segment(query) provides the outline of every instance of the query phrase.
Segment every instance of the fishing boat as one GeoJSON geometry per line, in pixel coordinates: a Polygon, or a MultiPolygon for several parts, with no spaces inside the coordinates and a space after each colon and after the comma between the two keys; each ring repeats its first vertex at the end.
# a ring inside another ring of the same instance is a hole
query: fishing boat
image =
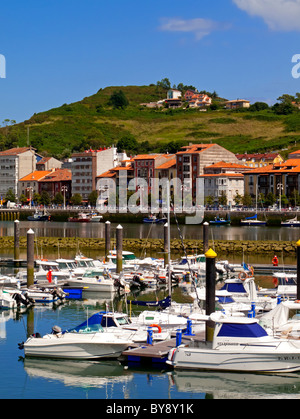
{"type": "Polygon", "coordinates": [[[230,225],[231,223],[231,221],[229,217],[228,219],[220,218],[218,215],[214,220],[210,221],[209,220],[209,224],[214,225],[230,225]]]}
{"type": "Polygon", "coordinates": [[[258,324],[258,320],[254,318],[238,317],[226,317],[219,312],[210,314],[210,320],[215,322],[214,334],[212,342],[204,341],[197,341],[191,342],[188,346],[182,345],[172,349],[169,353],[167,363],[175,369],[185,369],[219,371],[230,371],[271,373],[294,372],[300,370],[300,342],[270,336],[264,328],[258,324]]]}
{"type": "Polygon", "coordinates": [[[30,216],[27,217],[27,220],[30,221],[50,221],[51,219],[51,217],[49,213],[44,210],[45,211],[37,210],[36,210],[34,214],[30,216]]]}
{"type": "Polygon", "coordinates": [[[281,221],[281,226],[286,227],[300,227],[300,221],[297,220],[297,215],[296,217],[285,221],[281,221]]]}
{"type": "Polygon", "coordinates": [[[90,222],[91,220],[91,216],[89,214],[85,213],[78,213],[78,216],[74,217],[69,217],[68,220],[70,222],[90,222]]]}
{"type": "Polygon", "coordinates": [[[62,331],[59,326],[54,326],[51,333],[41,336],[38,332],[31,336],[25,342],[19,343],[19,348],[24,349],[25,357],[42,357],[68,359],[87,359],[110,358],[116,358],[120,356],[123,351],[133,344],[131,337],[132,332],[128,332],[124,333],[123,330],[117,331],[113,328],[112,330],[106,330],[98,323],[94,324],[89,322],[85,322],[69,331],[62,331]]]}

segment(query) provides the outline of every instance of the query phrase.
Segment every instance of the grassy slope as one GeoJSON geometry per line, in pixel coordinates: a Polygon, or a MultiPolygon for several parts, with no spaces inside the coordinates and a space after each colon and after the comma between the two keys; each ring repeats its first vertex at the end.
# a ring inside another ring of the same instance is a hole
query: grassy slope
{"type": "Polygon", "coordinates": [[[293,150],[300,148],[297,144],[300,139],[300,112],[289,116],[276,116],[271,111],[251,112],[214,111],[202,112],[195,110],[162,111],[141,108],[139,104],[164,98],[166,94],[163,90],[158,91],[156,86],[125,86],[121,87],[108,87],[99,91],[94,95],[72,104],[68,104],[34,115],[27,121],[12,127],[0,129],[0,147],[5,148],[18,145],[22,146],[26,145],[26,138],[27,126],[30,126],[30,142],[40,153],[52,155],[61,158],[69,156],[72,152],[90,147],[95,148],[116,144],[121,137],[131,133],[139,142],[148,141],[153,151],[157,150],[163,145],[171,141],[196,142],[215,142],[236,153],[269,151],[286,149],[293,150]],[[108,99],[113,92],[122,89],[129,101],[129,106],[124,110],[114,110],[107,106],[108,99]]]}

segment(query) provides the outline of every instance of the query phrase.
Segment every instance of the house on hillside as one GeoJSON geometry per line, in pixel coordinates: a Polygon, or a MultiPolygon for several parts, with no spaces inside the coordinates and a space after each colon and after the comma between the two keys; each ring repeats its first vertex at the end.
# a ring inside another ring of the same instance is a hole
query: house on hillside
{"type": "Polygon", "coordinates": [[[235,100],[230,100],[225,102],[225,108],[229,110],[235,109],[248,108],[250,107],[250,101],[242,99],[239,99],[235,100]]]}

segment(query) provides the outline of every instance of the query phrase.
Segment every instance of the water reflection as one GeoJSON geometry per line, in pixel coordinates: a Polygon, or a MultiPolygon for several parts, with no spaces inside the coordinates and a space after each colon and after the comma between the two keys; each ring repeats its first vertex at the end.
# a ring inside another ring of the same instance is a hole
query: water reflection
{"type": "Polygon", "coordinates": [[[184,371],[175,371],[170,374],[173,381],[176,386],[178,391],[182,392],[186,392],[190,394],[202,392],[209,393],[216,399],[239,398],[243,399],[260,398],[279,398],[288,398],[294,395],[299,395],[300,387],[300,373],[274,374],[257,374],[235,373],[204,372],[184,371]]]}
{"type": "MultiPolygon", "coordinates": [[[[263,226],[259,227],[235,226],[210,226],[209,230],[210,240],[269,240],[292,241],[298,241],[300,237],[300,229],[296,227],[271,227],[263,226]]],[[[104,238],[105,230],[105,223],[79,223],[57,222],[40,222],[20,221],[20,232],[21,236],[25,236],[29,228],[33,229],[37,237],[70,237],[93,238],[104,238]]],[[[163,225],[159,224],[154,225],[139,223],[125,223],[121,225],[124,227],[123,234],[124,238],[141,238],[163,239],[163,225]]],[[[182,225],[180,227],[182,234],[185,239],[202,239],[202,225],[182,225]]],[[[0,236],[14,236],[14,221],[0,221],[0,236]]],[[[171,225],[171,238],[179,238],[178,230],[176,225],[171,225]]],[[[118,223],[111,223],[112,238],[114,236],[118,223]]]]}

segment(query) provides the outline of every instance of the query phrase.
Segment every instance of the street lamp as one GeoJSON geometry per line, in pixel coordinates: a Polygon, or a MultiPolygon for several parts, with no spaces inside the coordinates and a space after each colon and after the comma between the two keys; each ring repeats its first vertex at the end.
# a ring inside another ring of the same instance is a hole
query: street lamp
{"type": "Polygon", "coordinates": [[[26,191],[29,192],[29,203],[31,209],[31,204],[33,196],[33,187],[28,187],[27,186],[26,191]]]}
{"type": "Polygon", "coordinates": [[[68,190],[68,187],[66,186],[62,186],[61,189],[62,193],[63,191],[64,203],[64,207],[63,207],[65,211],[65,195],[68,190]]]}
{"type": "Polygon", "coordinates": [[[277,183],[277,190],[279,190],[279,209],[281,212],[281,197],[283,189],[283,184],[279,183],[278,185],[277,183]]]}

